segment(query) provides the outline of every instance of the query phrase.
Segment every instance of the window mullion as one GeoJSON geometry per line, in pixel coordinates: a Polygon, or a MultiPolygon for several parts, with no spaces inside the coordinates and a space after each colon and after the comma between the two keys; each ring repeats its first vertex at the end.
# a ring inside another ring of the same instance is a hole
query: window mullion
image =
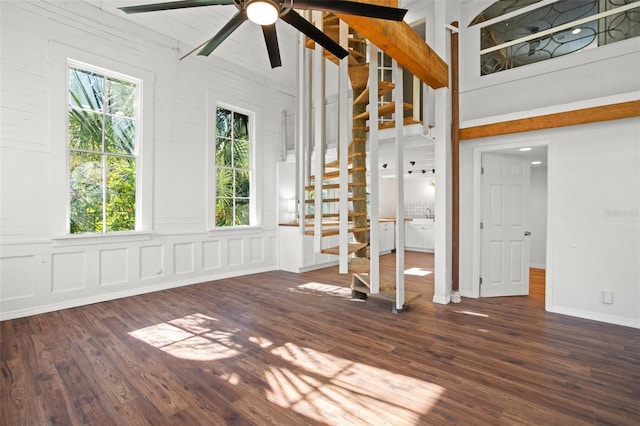
{"type": "Polygon", "coordinates": [[[107,169],[106,138],[107,102],[108,98],[107,94],[109,89],[108,86],[108,79],[103,75],[103,84],[104,90],[102,104],[102,161],[103,165],[102,176],[102,209],[103,233],[107,233],[107,169]]]}

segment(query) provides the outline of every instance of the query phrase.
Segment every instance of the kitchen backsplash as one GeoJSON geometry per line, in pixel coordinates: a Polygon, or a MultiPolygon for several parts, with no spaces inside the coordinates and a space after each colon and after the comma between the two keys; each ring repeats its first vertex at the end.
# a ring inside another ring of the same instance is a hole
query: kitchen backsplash
{"type": "Polygon", "coordinates": [[[410,218],[434,218],[435,210],[435,202],[405,202],[404,207],[405,217],[410,218]]]}

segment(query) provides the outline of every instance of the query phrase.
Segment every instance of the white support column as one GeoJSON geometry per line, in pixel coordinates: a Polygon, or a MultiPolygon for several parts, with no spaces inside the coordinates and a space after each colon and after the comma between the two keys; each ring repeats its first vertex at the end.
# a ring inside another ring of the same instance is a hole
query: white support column
{"type": "MultiPolygon", "coordinates": [[[[340,189],[339,194],[339,261],[339,271],[342,275],[348,273],[348,244],[349,240],[348,225],[348,214],[349,210],[348,197],[348,186],[349,182],[348,167],[349,123],[350,119],[349,115],[348,100],[349,85],[348,68],[348,64],[349,56],[341,60],[339,66],[338,111],[338,152],[340,177],[339,180],[340,189]]],[[[340,45],[348,50],[348,25],[342,21],[339,21],[339,35],[340,45]]]]}
{"type": "Polygon", "coordinates": [[[396,189],[397,193],[396,216],[396,309],[399,310],[403,309],[405,300],[404,275],[405,241],[404,224],[404,156],[402,140],[403,134],[403,75],[402,68],[394,59],[392,62],[393,67],[392,72],[395,87],[393,91],[393,97],[395,104],[395,111],[394,115],[395,121],[396,164],[396,189]]]}
{"type": "Polygon", "coordinates": [[[420,112],[421,103],[420,92],[421,87],[422,83],[419,78],[414,75],[412,83],[413,84],[412,89],[412,113],[413,111],[412,117],[414,121],[420,121],[422,118],[420,112]]]}
{"type": "MultiPolygon", "coordinates": [[[[435,245],[434,264],[434,290],[433,303],[449,304],[452,285],[452,275],[451,271],[452,257],[452,236],[451,229],[452,217],[451,213],[452,199],[451,170],[451,143],[450,139],[451,117],[451,92],[449,88],[443,88],[435,90],[435,167],[436,171],[435,210],[434,241],[435,245]]],[[[448,47],[449,31],[446,27],[446,2],[435,2],[434,11],[436,26],[434,49],[438,55],[449,63],[450,56],[448,47]]]]}
{"type": "MultiPolygon", "coordinates": [[[[314,165],[315,182],[314,223],[314,253],[320,253],[322,249],[322,189],[324,169],[325,145],[325,105],[326,101],[325,90],[325,73],[326,69],[322,46],[316,42],[313,57],[313,72],[312,79],[313,95],[314,151],[315,158],[314,165]]],[[[323,30],[323,12],[313,11],[312,16],[319,30],[323,30]]]]}
{"type": "Polygon", "coordinates": [[[301,34],[298,36],[297,57],[297,103],[296,107],[297,113],[296,138],[295,158],[296,164],[296,212],[299,219],[299,225],[300,233],[303,234],[305,225],[304,223],[305,205],[304,207],[307,164],[305,154],[309,141],[309,110],[308,106],[309,92],[308,69],[308,54],[305,45],[305,36],[301,34]]]}
{"type": "Polygon", "coordinates": [[[370,290],[371,294],[379,293],[380,278],[379,267],[379,244],[380,240],[379,217],[379,140],[378,111],[378,48],[369,42],[369,116],[369,161],[370,181],[369,183],[370,191],[370,290]]]}

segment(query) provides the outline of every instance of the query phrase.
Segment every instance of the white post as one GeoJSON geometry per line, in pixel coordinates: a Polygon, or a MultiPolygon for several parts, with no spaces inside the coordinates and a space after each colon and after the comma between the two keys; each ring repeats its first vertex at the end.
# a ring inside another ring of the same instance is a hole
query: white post
{"type": "Polygon", "coordinates": [[[370,293],[373,294],[379,293],[380,276],[379,271],[379,243],[380,239],[379,220],[379,150],[378,95],[378,48],[369,42],[369,147],[370,151],[369,158],[370,182],[370,221],[369,225],[370,229],[370,293]]]}
{"type": "MultiPolygon", "coordinates": [[[[348,56],[341,60],[339,66],[338,115],[338,147],[339,169],[340,173],[339,182],[340,187],[339,196],[339,272],[343,274],[348,273],[348,259],[349,255],[348,250],[349,237],[348,228],[348,217],[349,207],[348,200],[349,194],[348,155],[349,125],[350,121],[348,103],[349,82],[348,71],[348,56]]],[[[340,20],[339,23],[339,33],[340,45],[348,50],[348,28],[347,24],[340,20]]]]}
{"type": "Polygon", "coordinates": [[[392,72],[395,87],[393,91],[393,96],[395,104],[395,126],[396,160],[396,184],[397,192],[396,215],[396,305],[396,309],[400,310],[404,308],[405,297],[404,280],[404,252],[405,248],[404,215],[404,156],[402,140],[403,136],[403,79],[402,68],[394,59],[392,63],[393,67],[392,72]]]}
{"type": "MultiPolygon", "coordinates": [[[[314,196],[315,200],[314,205],[314,253],[320,253],[322,249],[322,192],[324,168],[325,144],[325,69],[325,60],[323,56],[323,47],[318,43],[316,43],[313,55],[313,79],[312,83],[313,89],[314,126],[315,184],[314,196]]],[[[323,12],[314,11],[312,15],[319,30],[323,30],[323,12]]]]}
{"type": "Polygon", "coordinates": [[[421,105],[420,98],[420,88],[422,83],[419,78],[414,75],[413,77],[412,94],[413,100],[412,113],[413,111],[412,117],[414,121],[421,121],[420,109],[421,105]]]}
{"type": "MultiPolygon", "coordinates": [[[[435,126],[434,130],[435,148],[435,166],[436,172],[435,209],[434,242],[435,246],[434,263],[434,291],[433,302],[444,304],[449,303],[452,284],[452,275],[451,271],[452,257],[451,209],[452,201],[450,128],[451,124],[451,96],[449,88],[440,88],[435,91],[435,126]]],[[[435,21],[437,25],[434,47],[437,54],[446,60],[450,57],[448,50],[449,31],[446,27],[446,2],[435,2],[435,21]]]]}
{"type": "Polygon", "coordinates": [[[304,203],[305,198],[306,172],[308,163],[305,156],[306,148],[308,148],[309,138],[309,113],[308,102],[309,96],[308,65],[308,59],[307,50],[305,46],[305,36],[301,34],[298,36],[297,57],[297,102],[296,106],[297,114],[296,137],[295,153],[296,169],[296,215],[299,220],[299,229],[301,234],[304,234],[305,222],[304,216],[306,211],[304,203]]]}

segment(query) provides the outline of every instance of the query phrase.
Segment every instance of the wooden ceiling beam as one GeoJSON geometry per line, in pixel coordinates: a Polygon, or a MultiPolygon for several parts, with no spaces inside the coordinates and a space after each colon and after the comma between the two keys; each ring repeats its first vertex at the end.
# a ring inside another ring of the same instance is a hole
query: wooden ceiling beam
{"type": "Polygon", "coordinates": [[[460,140],[466,140],[517,133],[593,123],[612,120],[636,117],[640,116],[640,99],[631,101],[586,108],[519,119],[464,128],[459,130],[460,140]]]}
{"type": "MultiPolygon", "coordinates": [[[[448,66],[427,44],[405,21],[400,22],[342,14],[335,14],[343,21],[395,60],[402,66],[432,88],[436,89],[448,86],[448,66]]],[[[392,6],[397,6],[397,1],[379,0],[368,0],[360,2],[392,6]]]]}

